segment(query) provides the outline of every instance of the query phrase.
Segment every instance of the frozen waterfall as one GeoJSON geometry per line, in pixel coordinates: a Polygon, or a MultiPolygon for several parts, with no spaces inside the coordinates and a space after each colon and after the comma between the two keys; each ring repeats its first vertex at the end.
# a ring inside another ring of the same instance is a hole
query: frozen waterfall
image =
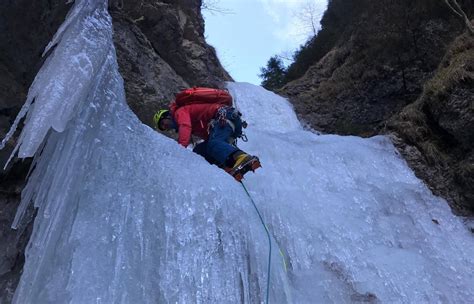
{"type": "MultiPolygon", "coordinates": [[[[119,74],[112,39],[112,27],[105,0],[76,0],[71,12],[51,43],[51,54],[34,81],[19,119],[26,114],[26,125],[21,135],[18,149],[19,157],[36,156],[14,226],[22,225],[22,214],[31,201],[39,209],[26,255],[24,270],[14,298],[14,303],[262,303],[266,295],[268,242],[262,225],[242,186],[220,169],[141,123],[126,105],[122,78],[119,74]]],[[[250,142],[240,144],[243,149],[260,157],[263,168],[246,176],[245,183],[261,212],[273,238],[273,250],[270,281],[270,303],[341,303],[364,302],[400,303],[468,303],[474,299],[474,238],[459,218],[452,215],[446,202],[434,196],[414,175],[386,137],[368,139],[316,134],[303,129],[287,100],[259,87],[243,83],[229,83],[228,87],[249,125],[246,131],[250,142]]]]}

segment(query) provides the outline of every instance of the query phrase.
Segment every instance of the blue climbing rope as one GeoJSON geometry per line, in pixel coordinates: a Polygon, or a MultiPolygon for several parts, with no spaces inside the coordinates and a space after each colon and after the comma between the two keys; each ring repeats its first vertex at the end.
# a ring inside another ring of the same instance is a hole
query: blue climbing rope
{"type": "Polygon", "coordinates": [[[272,247],[270,234],[268,229],[264,222],[263,218],[256,205],[253,199],[249,193],[242,180],[241,182],[240,182],[245,191],[252,203],[261,221],[261,222],[265,229],[268,238],[269,246],[268,262],[267,275],[267,280],[266,303],[267,304],[269,303],[269,297],[270,281],[271,261],[272,247]]]}

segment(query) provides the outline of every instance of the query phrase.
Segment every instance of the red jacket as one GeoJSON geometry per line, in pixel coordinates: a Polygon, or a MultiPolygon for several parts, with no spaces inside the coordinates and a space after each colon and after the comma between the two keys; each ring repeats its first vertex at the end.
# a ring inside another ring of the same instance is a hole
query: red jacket
{"type": "Polygon", "coordinates": [[[178,141],[182,146],[186,147],[190,144],[191,134],[199,137],[207,141],[209,135],[208,132],[208,124],[214,117],[218,109],[224,105],[220,104],[193,104],[187,105],[177,108],[176,104],[173,101],[170,106],[171,113],[178,127],[179,136],[178,141]]]}

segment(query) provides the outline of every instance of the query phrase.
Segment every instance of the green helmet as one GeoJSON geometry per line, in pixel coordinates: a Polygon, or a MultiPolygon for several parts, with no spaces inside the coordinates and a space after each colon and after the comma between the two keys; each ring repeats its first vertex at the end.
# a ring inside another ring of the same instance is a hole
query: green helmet
{"type": "Polygon", "coordinates": [[[160,110],[154,114],[153,121],[155,125],[155,127],[163,131],[160,127],[159,124],[159,123],[161,119],[166,117],[169,116],[169,110],[165,109],[161,109],[163,110],[160,110]]]}

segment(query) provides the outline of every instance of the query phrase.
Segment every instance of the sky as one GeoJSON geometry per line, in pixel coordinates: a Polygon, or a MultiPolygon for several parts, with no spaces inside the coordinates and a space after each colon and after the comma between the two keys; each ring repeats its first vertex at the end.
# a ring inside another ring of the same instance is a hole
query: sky
{"type": "MultiPolygon", "coordinates": [[[[265,66],[270,57],[277,55],[290,58],[294,51],[310,37],[312,31],[308,19],[301,16],[305,7],[312,6],[316,16],[316,24],[319,28],[319,21],[327,6],[327,0],[207,0],[212,9],[204,9],[203,13],[205,20],[205,31],[206,41],[215,48],[222,64],[235,80],[239,82],[247,82],[258,85],[262,82],[258,76],[261,67],[265,66]]],[[[284,62],[288,64],[289,60],[284,62]]]]}

